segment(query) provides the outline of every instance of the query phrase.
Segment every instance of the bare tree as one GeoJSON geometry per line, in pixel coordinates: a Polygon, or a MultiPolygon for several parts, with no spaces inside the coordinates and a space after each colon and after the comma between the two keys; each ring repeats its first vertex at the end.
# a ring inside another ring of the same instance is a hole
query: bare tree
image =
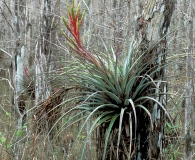
{"type": "MultiPolygon", "coordinates": [[[[25,63],[26,60],[28,60],[28,52],[26,52],[26,46],[25,48],[26,43],[25,41],[26,37],[26,33],[27,21],[26,20],[28,11],[26,9],[26,1],[20,0],[16,0],[11,2],[11,8],[10,10],[13,16],[12,15],[14,27],[13,28],[12,37],[15,41],[14,48],[12,54],[13,59],[12,63],[13,71],[13,81],[15,90],[14,91],[14,108],[16,112],[18,119],[18,129],[22,131],[22,126],[24,123],[26,115],[26,104],[24,96],[24,90],[23,85],[24,87],[23,71],[23,67],[25,63]]],[[[20,141],[18,141],[18,156],[17,154],[18,159],[22,159],[22,145],[20,141]]]]}

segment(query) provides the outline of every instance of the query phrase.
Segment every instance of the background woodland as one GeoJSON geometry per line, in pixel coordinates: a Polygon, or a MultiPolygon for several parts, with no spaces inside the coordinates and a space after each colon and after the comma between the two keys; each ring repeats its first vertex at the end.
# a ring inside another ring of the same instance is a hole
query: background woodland
{"type": "MultiPolygon", "coordinates": [[[[79,159],[82,152],[83,145],[86,141],[86,151],[83,159],[94,160],[98,158],[96,135],[88,136],[93,119],[88,121],[79,136],[77,134],[82,125],[83,121],[76,124],[66,126],[66,123],[73,117],[75,113],[65,114],[77,103],[74,101],[67,104],[63,103],[80,88],[71,88],[71,84],[67,83],[67,79],[71,78],[64,75],[69,64],[69,61],[77,63],[78,59],[74,55],[64,36],[61,31],[62,29],[67,36],[71,36],[62,20],[63,15],[67,20],[67,5],[71,6],[72,0],[0,0],[0,48],[0,159],[79,159]],[[36,119],[47,113],[44,117],[41,122],[36,119]],[[64,116],[59,120],[59,114],[64,116]]],[[[114,53],[119,60],[125,58],[125,53],[129,47],[131,42],[135,41],[140,45],[144,40],[144,34],[150,42],[148,50],[159,43],[160,35],[154,33],[160,33],[162,29],[158,24],[159,15],[157,8],[165,3],[169,3],[167,7],[174,5],[170,12],[166,18],[170,18],[170,24],[167,24],[166,41],[166,64],[164,79],[161,81],[166,81],[166,110],[170,118],[164,118],[164,122],[163,155],[161,159],[179,160],[180,159],[193,159],[195,156],[195,119],[194,108],[195,104],[194,97],[194,80],[195,68],[194,64],[195,36],[195,1],[191,0],[171,0],[167,1],[143,0],[75,0],[75,5],[80,3],[81,7],[80,11],[85,11],[85,17],[80,32],[81,38],[85,49],[97,54],[102,53],[114,53]],[[147,16],[147,24],[140,19],[141,15],[147,16]]],[[[76,73],[80,68],[72,71],[76,73]]]]}

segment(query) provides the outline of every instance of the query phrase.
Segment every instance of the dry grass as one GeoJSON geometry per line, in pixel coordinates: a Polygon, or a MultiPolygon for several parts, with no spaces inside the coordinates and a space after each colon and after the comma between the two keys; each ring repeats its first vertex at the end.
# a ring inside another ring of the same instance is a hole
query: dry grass
{"type": "MultiPolygon", "coordinates": [[[[17,125],[17,118],[14,113],[13,109],[12,98],[13,91],[9,85],[8,81],[0,79],[0,159],[7,160],[15,159],[19,154],[17,146],[19,141],[21,146],[22,151],[21,152],[22,159],[27,160],[27,159],[40,160],[50,159],[55,160],[64,159],[75,160],[79,159],[82,149],[86,134],[85,129],[81,134],[78,141],[75,143],[76,136],[79,130],[80,125],[78,124],[69,127],[62,130],[54,130],[54,140],[51,140],[47,133],[41,134],[37,133],[37,134],[33,131],[34,125],[32,119],[34,112],[32,111],[28,113],[27,119],[21,134],[18,130],[17,125]]],[[[179,159],[179,157],[183,157],[184,149],[184,96],[183,96],[185,84],[186,77],[185,76],[185,68],[180,72],[181,76],[177,76],[174,72],[174,66],[170,65],[168,68],[168,84],[169,93],[171,93],[168,97],[168,111],[170,114],[177,130],[177,134],[167,126],[166,131],[166,141],[165,158],[170,157],[174,154],[175,155],[175,159],[179,159]]],[[[91,157],[95,160],[96,155],[95,151],[96,149],[95,138],[92,138],[91,143],[91,157]]],[[[33,102],[29,96],[26,100],[27,111],[33,107],[33,102]]],[[[63,117],[60,121],[58,125],[62,127],[64,122],[65,123],[68,117],[63,117]]],[[[62,108],[62,115],[68,106],[63,105],[62,108]]],[[[5,78],[9,78],[6,76],[1,74],[5,78]]],[[[87,159],[86,155],[84,159],[87,159]]]]}
{"type": "MultiPolygon", "coordinates": [[[[54,136],[52,140],[51,139],[47,132],[37,133],[35,131],[35,125],[33,120],[33,116],[35,113],[34,109],[28,113],[27,118],[23,127],[22,131],[18,130],[17,123],[17,118],[15,115],[13,110],[12,97],[13,92],[6,81],[0,81],[1,92],[0,97],[0,159],[7,160],[15,159],[19,154],[23,160],[41,160],[50,159],[55,160],[64,159],[75,160],[79,159],[82,149],[83,145],[86,135],[85,131],[83,131],[79,138],[79,140],[74,144],[78,131],[79,133],[79,128],[78,124],[69,127],[65,129],[62,127],[60,131],[55,126],[53,132],[54,136]],[[18,143],[20,146],[21,152],[18,148],[18,143]]],[[[30,97],[26,99],[26,109],[29,110],[33,107],[33,103],[30,97]]],[[[66,121],[68,117],[63,117],[59,122],[58,127],[59,129],[66,121]]],[[[92,157],[95,157],[95,146],[93,142],[91,151],[92,157]]],[[[62,106],[62,115],[66,108],[68,106],[62,106]]]]}

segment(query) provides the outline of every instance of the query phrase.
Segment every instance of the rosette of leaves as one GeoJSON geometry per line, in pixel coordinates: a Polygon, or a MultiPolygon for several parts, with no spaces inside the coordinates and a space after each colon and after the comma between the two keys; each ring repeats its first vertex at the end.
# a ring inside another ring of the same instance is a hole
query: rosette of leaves
{"type": "MultiPolygon", "coordinates": [[[[80,6],[75,8],[73,0],[72,6],[68,10],[68,21],[64,17],[63,20],[64,24],[72,36],[70,38],[63,30],[62,32],[65,37],[77,60],[77,62],[71,63],[70,68],[67,67],[65,73],[69,80],[80,88],[79,104],[69,111],[77,109],[81,112],[72,117],[72,120],[76,122],[82,120],[85,122],[81,125],[79,134],[80,134],[89,120],[93,120],[90,127],[88,137],[95,129],[97,132],[97,152],[98,159],[132,159],[136,150],[139,149],[137,143],[139,140],[138,130],[147,133],[153,130],[153,122],[151,112],[151,102],[157,104],[163,111],[167,113],[163,105],[157,100],[154,97],[155,89],[159,90],[157,82],[153,79],[157,73],[159,68],[158,68],[151,64],[155,61],[153,59],[143,64],[145,53],[139,55],[137,42],[133,41],[129,46],[128,51],[124,55],[124,59],[119,62],[114,54],[108,53],[104,54],[96,53],[92,53],[84,48],[79,32],[85,13],[82,14],[81,18],[79,18],[80,6]],[[82,116],[84,112],[86,116],[82,116]]],[[[87,142],[85,141],[81,158],[83,158],[87,142]]],[[[63,115],[69,114],[68,112],[63,115]]]]}

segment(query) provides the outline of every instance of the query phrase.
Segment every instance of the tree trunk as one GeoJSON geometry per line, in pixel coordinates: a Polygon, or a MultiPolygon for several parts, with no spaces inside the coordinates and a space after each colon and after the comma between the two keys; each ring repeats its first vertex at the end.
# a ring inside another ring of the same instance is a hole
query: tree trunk
{"type": "MultiPolygon", "coordinates": [[[[139,48],[140,48],[138,57],[144,53],[145,53],[142,60],[142,64],[146,64],[148,62],[152,60],[151,64],[146,70],[142,72],[142,75],[149,74],[155,70],[159,70],[151,77],[155,82],[156,88],[154,92],[153,86],[148,87],[145,95],[155,95],[153,98],[166,108],[166,102],[167,104],[166,96],[167,90],[165,70],[166,60],[166,52],[167,46],[166,35],[168,31],[169,27],[175,4],[174,0],[160,0],[157,2],[154,0],[147,0],[144,6],[142,14],[137,19],[137,26],[136,30],[138,33],[136,34],[137,40],[140,44],[139,48]]],[[[163,143],[164,136],[165,116],[165,111],[158,103],[154,103],[154,101],[149,101],[148,103],[143,105],[151,111],[153,126],[153,131],[150,123],[150,119],[146,116],[144,112],[140,110],[136,110],[136,114],[138,118],[137,122],[137,126],[136,135],[134,135],[130,138],[128,134],[124,128],[126,127],[124,122],[123,130],[120,137],[121,141],[120,143],[118,153],[116,145],[117,145],[118,127],[117,123],[113,125],[109,140],[106,155],[106,159],[114,159],[127,160],[133,159],[140,160],[153,159],[157,160],[159,159],[163,159],[163,152],[164,148],[163,143]],[[138,137],[135,142],[134,137],[138,137]],[[131,138],[133,138],[132,142],[130,142],[131,138]]],[[[98,159],[101,159],[102,155],[102,151],[104,148],[104,139],[106,131],[108,128],[108,124],[106,123],[100,126],[97,131],[97,137],[98,141],[97,148],[98,159]]],[[[134,122],[129,123],[130,119],[133,121],[136,119],[126,118],[128,124],[131,124],[131,130],[135,130],[134,122]]],[[[139,15],[140,10],[137,10],[139,15]]]]}
{"type": "MultiPolygon", "coordinates": [[[[60,14],[60,0],[53,1],[51,0],[42,0],[41,2],[40,19],[40,23],[39,27],[40,31],[40,40],[36,43],[35,52],[35,76],[36,74],[35,81],[35,104],[38,108],[36,109],[34,114],[35,116],[36,129],[35,129],[37,133],[41,132],[47,134],[53,126],[55,124],[55,120],[60,116],[58,111],[55,116],[52,117],[51,112],[55,111],[59,105],[57,101],[55,104],[55,96],[57,95],[52,95],[52,91],[55,92],[60,89],[61,86],[62,88],[62,84],[56,84],[59,83],[54,81],[56,77],[51,77],[52,75],[51,71],[53,70],[55,64],[56,58],[57,53],[55,53],[56,47],[57,35],[57,31],[56,27],[61,23],[59,18],[60,14]],[[50,79],[52,78],[54,79],[51,83],[50,79]]],[[[61,101],[63,99],[62,95],[59,95],[61,101]]],[[[57,76],[57,73],[54,73],[54,76],[57,76]]]]}
{"type": "MultiPolygon", "coordinates": [[[[160,88],[153,91],[153,94],[158,95],[154,98],[158,101],[166,108],[166,94],[167,90],[166,81],[166,77],[165,72],[166,68],[162,67],[166,64],[166,51],[167,47],[166,36],[170,23],[175,4],[174,0],[161,0],[157,2],[154,0],[147,0],[144,6],[144,8],[141,16],[137,18],[137,29],[139,33],[138,39],[140,43],[141,47],[141,53],[146,50],[146,54],[143,60],[145,62],[149,61],[153,57],[153,67],[159,69],[158,73],[156,73],[153,78],[153,80],[157,81],[156,85],[160,88]]],[[[158,104],[151,102],[147,103],[148,108],[153,108],[151,112],[152,112],[153,126],[154,126],[153,130],[149,129],[148,119],[141,118],[137,121],[140,126],[138,126],[138,146],[136,152],[136,159],[163,159],[163,140],[164,136],[165,116],[164,112],[158,104]]],[[[145,116],[140,113],[140,117],[145,116]]]]}
{"type": "MultiPolygon", "coordinates": [[[[189,41],[187,53],[186,64],[186,82],[185,87],[186,85],[185,96],[185,128],[184,126],[185,132],[185,154],[184,159],[188,160],[192,160],[192,147],[191,145],[193,140],[192,139],[193,122],[193,118],[192,114],[194,110],[193,103],[193,81],[191,77],[193,77],[193,69],[192,71],[193,65],[193,56],[192,58],[193,52],[193,12],[193,3],[194,2],[190,1],[189,10],[191,12],[187,13],[189,14],[189,18],[187,19],[188,27],[188,33],[189,41]]],[[[187,9],[187,6],[186,7],[187,9]]]]}
{"type": "MultiPolygon", "coordinates": [[[[14,92],[13,101],[15,112],[17,116],[18,120],[18,130],[22,130],[22,125],[24,124],[26,116],[26,105],[24,93],[24,80],[23,69],[24,63],[28,57],[28,53],[26,53],[25,43],[26,31],[26,26],[27,24],[26,19],[26,15],[27,11],[25,5],[26,7],[26,2],[23,0],[16,0],[12,3],[11,10],[14,18],[13,19],[13,25],[14,23],[13,32],[13,36],[15,40],[14,49],[12,55],[13,59],[12,63],[13,71],[13,81],[15,89],[14,92]]],[[[18,139],[18,148],[17,146],[18,154],[17,156],[19,160],[20,159],[22,158],[22,145],[19,136],[18,139]]]]}

